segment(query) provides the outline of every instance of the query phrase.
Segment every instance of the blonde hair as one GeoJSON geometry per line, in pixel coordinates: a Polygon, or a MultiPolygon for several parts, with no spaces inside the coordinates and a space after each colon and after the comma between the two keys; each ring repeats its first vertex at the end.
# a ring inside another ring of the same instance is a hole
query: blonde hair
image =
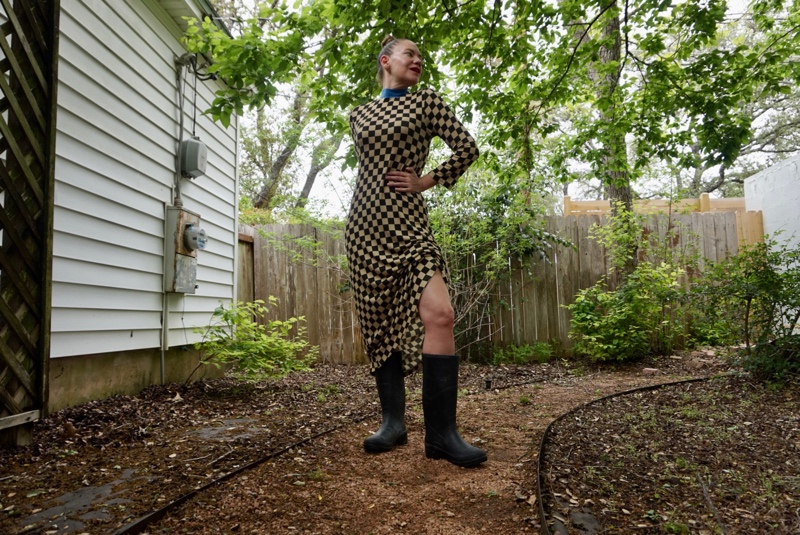
{"type": "Polygon", "coordinates": [[[384,69],[380,62],[380,58],[383,56],[390,56],[400,39],[396,38],[393,35],[389,34],[381,40],[381,49],[377,58],[377,72],[376,77],[379,84],[382,84],[383,80],[384,69]]]}

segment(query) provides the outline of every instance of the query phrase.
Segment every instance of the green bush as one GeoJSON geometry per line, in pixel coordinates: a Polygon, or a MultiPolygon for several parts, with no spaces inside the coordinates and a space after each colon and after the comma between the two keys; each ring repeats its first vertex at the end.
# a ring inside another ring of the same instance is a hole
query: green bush
{"type": "Polygon", "coordinates": [[[662,224],[665,231],[661,234],[643,230],[643,218],[617,205],[617,213],[609,215],[605,226],[592,228],[591,237],[605,247],[608,255],[609,273],[594,286],[580,291],[572,304],[565,306],[571,313],[570,338],[575,340],[575,353],[598,362],[620,362],[634,360],[650,354],[666,354],[684,345],[686,337],[685,318],[685,292],[681,283],[689,270],[693,270],[697,263],[697,253],[691,245],[680,248],[674,245],[682,241],[688,244],[692,240],[680,240],[678,235],[685,231],[675,226],[667,216],[662,224]],[[620,280],[614,290],[608,280],[620,280]]]}
{"type": "Polygon", "coordinates": [[[743,367],[757,378],[767,380],[775,380],[782,381],[788,378],[800,375],[800,335],[793,335],[780,338],[768,343],[759,344],[744,352],[742,362],[743,367]]]}
{"type": "Polygon", "coordinates": [[[692,287],[691,298],[693,305],[692,334],[698,341],[706,343],[744,344],[743,365],[757,376],[779,379],[800,370],[798,323],[800,319],[800,248],[790,249],[786,244],[780,245],[768,236],[764,242],[745,248],[735,256],[710,265],[692,287]]]}
{"type": "MultiPolygon", "coordinates": [[[[240,302],[218,307],[212,315],[212,323],[207,327],[195,331],[203,333],[203,340],[194,346],[201,351],[201,363],[218,366],[231,365],[233,373],[247,380],[258,380],[265,377],[283,376],[293,371],[306,370],[318,356],[318,347],[310,346],[305,336],[305,328],[299,324],[306,320],[302,317],[283,320],[266,320],[267,308],[263,300],[257,300],[249,303],[240,302]],[[291,333],[296,327],[296,333],[291,333]]],[[[275,305],[277,301],[275,297],[270,297],[270,304],[275,305]]]]}
{"type": "Polygon", "coordinates": [[[680,304],[684,294],[678,282],[683,271],[667,264],[653,265],[649,263],[640,263],[624,280],[617,290],[608,290],[604,279],[592,287],[580,291],[573,303],[567,306],[571,313],[570,337],[576,341],[575,350],[578,354],[588,356],[591,360],[601,362],[617,362],[634,360],[649,354],[661,354],[671,352],[683,337],[683,314],[680,304]]]}

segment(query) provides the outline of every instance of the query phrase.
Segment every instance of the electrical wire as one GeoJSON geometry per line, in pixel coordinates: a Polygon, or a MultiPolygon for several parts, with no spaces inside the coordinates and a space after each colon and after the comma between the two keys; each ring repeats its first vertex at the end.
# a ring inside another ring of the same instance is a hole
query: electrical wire
{"type": "Polygon", "coordinates": [[[199,77],[198,75],[196,57],[194,58],[193,65],[194,82],[193,87],[193,113],[192,136],[196,138],[197,107],[197,81],[199,77]]]}

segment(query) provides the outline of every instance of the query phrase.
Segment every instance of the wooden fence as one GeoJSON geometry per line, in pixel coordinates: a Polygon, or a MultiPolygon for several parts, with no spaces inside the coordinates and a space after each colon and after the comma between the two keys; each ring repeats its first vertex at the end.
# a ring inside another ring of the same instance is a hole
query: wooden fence
{"type": "MultiPolygon", "coordinates": [[[[556,247],[548,260],[531,260],[523,265],[513,264],[509,283],[499,290],[498,300],[508,303],[509,307],[496,307],[492,329],[492,345],[504,347],[513,344],[522,344],[534,341],[552,342],[568,354],[573,344],[568,337],[569,327],[569,312],[564,306],[572,303],[579,290],[590,287],[608,273],[609,267],[605,249],[589,237],[592,225],[602,225],[606,217],[598,214],[548,218],[546,230],[572,242],[576,248],[556,247]]],[[[703,269],[707,261],[717,261],[736,254],[741,245],[754,243],[763,239],[761,211],[741,213],[727,212],[723,213],[696,213],[684,215],[649,215],[644,229],[664,237],[670,225],[679,230],[673,245],[676,249],[687,250],[692,246],[700,256],[699,269],[703,269]]]]}
{"type": "Polygon", "coordinates": [[[258,299],[268,301],[271,295],[278,299],[277,307],[270,307],[268,319],[283,319],[304,316],[309,342],[320,347],[320,357],[323,361],[338,363],[361,363],[367,361],[355,316],[351,293],[344,288],[347,281],[344,272],[334,267],[345,255],[343,238],[335,238],[309,225],[264,225],[257,228],[239,225],[239,250],[238,299],[243,302],[258,299]]]}
{"type": "MultiPolygon", "coordinates": [[[[344,251],[343,238],[334,239],[309,225],[266,225],[258,229],[240,226],[239,299],[247,301],[275,296],[280,302],[271,313],[271,317],[283,319],[294,316],[305,316],[310,343],[320,346],[320,356],[325,361],[339,363],[360,363],[366,361],[349,292],[344,287],[347,278],[341,271],[329,268],[330,263],[322,260],[343,257],[344,251]],[[308,247],[313,241],[315,249],[308,247]]],[[[574,248],[556,246],[547,258],[533,258],[523,264],[510,262],[510,279],[498,289],[492,314],[476,337],[488,340],[490,346],[501,347],[538,341],[553,343],[567,354],[572,346],[569,337],[569,312],[562,306],[572,303],[577,292],[596,283],[609,270],[605,250],[589,237],[592,224],[602,225],[606,216],[596,214],[576,216],[554,216],[546,218],[544,229],[575,244],[574,248]]],[[[763,240],[761,212],[720,212],[679,215],[649,215],[645,226],[646,230],[663,236],[671,225],[680,230],[673,246],[685,249],[692,243],[701,257],[701,270],[706,260],[716,261],[735,254],[741,245],[763,240]]],[[[461,348],[462,357],[473,358],[486,350],[486,343],[461,348]]]]}
{"type": "MultiPolygon", "coordinates": [[[[713,198],[707,193],[702,193],[698,199],[685,199],[674,201],[659,199],[638,199],[633,201],[633,211],[640,213],[670,213],[684,214],[696,212],[746,212],[745,198],[713,198]]],[[[574,201],[568,196],[564,196],[564,215],[599,214],[610,212],[611,205],[609,200],[574,201]]]]}

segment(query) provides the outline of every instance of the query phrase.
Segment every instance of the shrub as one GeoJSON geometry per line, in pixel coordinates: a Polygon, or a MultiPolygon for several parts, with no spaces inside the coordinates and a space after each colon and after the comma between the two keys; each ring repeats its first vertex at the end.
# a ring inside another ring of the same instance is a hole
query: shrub
{"type": "Polygon", "coordinates": [[[683,231],[666,218],[663,235],[643,229],[643,216],[631,212],[618,205],[616,214],[609,215],[605,226],[592,228],[591,237],[606,248],[610,266],[609,273],[594,286],[580,291],[572,304],[565,306],[571,312],[570,337],[576,341],[575,352],[598,362],[630,361],[649,354],[662,354],[671,352],[685,343],[685,292],[681,284],[688,270],[693,270],[697,262],[697,254],[692,246],[677,247],[679,233],[683,231]],[[611,288],[610,280],[620,279],[616,289],[611,288]]]}
{"type": "Polygon", "coordinates": [[[771,342],[757,345],[744,353],[742,361],[743,367],[757,378],[767,380],[776,380],[781,381],[793,376],[800,375],[800,335],[793,335],[779,338],[771,342]]]}
{"type": "Polygon", "coordinates": [[[660,354],[673,351],[683,334],[683,314],[680,305],[683,293],[678,281],[683,271],[663,263],[655,266],[649,263],[640,263],[624,280],[617,290],[608,290],[604,279],[592,287],[580,291],[573,303],[567,306],[571,313],[570,337],[576,340],[575,351],[595,361],[601,362],[634,360],[648,354],[660,354]]]}
{"type": "MultiPolygon", "coordinates": [[[[201,364],[209,364],[217,366],[231,365],[234,373],[247,380],[257,380],[269,376],[283,376],[293,371],[306,370],[318,355],[318,347],[310,346],[305,336],[305,328],[299,324],[305,321],[303,317],[291,318],[284,320],[266,320],[267,308],[261,299],[253,302],[240,302],[220,306],[213,312],[211,324],[205,328],[195,330],[203,333],[203,340],[194,346],[201,351],[201,364]],[[296,327],[296,333],[292,337],[292,331],[296,327]]],[[[277,299],[270,296],[270,304],[275,305],[277,299]]]]}
{"type": "Polygon", "coordinates": [[[692,334],[700,341],[710,343],[744,343],[745,347],[743,363],[747,369],[764,378],[779,378],[800,371],[798,323],[800,319],[800,248],[790,249],[786,244],[780,245],[768,236],[764,242],[744,248],[738,255],[709,266],[692,288],[691,297],[696,311],[692,321],[692,334]]]}

